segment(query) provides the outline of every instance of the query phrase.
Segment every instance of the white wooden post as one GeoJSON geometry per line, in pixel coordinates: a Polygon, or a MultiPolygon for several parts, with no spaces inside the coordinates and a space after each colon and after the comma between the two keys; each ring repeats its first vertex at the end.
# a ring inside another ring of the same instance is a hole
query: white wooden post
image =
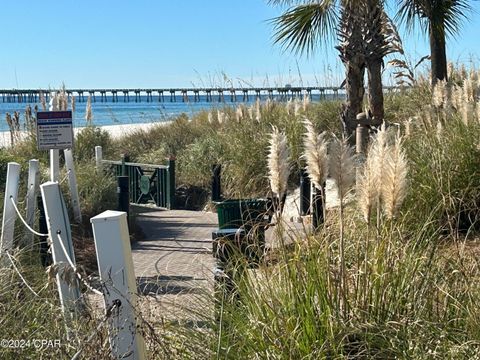
{"type": "Polygon", "coordinates": [[[113,355],[118,359],[140,360],[145,359],[145,346],[143,336],[137,327],[138,321],[135,315],[135,310],[137,299],[137,291],[133,266],[126,212],[113,211],[109,210],[91,218],[100,277],[104,285],[104,294],[105,308],[109,309],[114,304],[121,304],[112,313],[110,320],[110,341],[113,355]]]}
{"type": "Polygon", "coordinates": [[[16,203],[17,199],[20,175],[20,164],[13,162],[9,162],[7,166],[7,176],[5,192],[1,236],[0,240],[1,242],[0,253],[3,257],[5,250],[11,250],[13,246],[14,231],[14,227],[17,215],[11,199],[16,203]]]}
{"type": "Polygon", "coordinates": [[[67,172],[68,180],[70,191],[72,203],[74,219],[76,223],[82,223],[82,218],[79,199],[77,182],[75,173],[73,157],[71,149],[64,149],[65,160],[65,164],[67,172]]]}
{"type": "Polygon", "coordinates": [[[40,186],[44,206],[49,238],[52,249],[52,255],[54,264],[58,269],[56,277],[60,300],[64,314],[66,315],[75,316],[75,310],[81,307],[78,280],[73,271],[65,272],[65,269],[71,269],[65,251],[75,266],[75,258],[71,235],[70,223],[68,218],[68,214],[63,196],[62,196],[58,182],[46,182],[40,186]],[[62,249],[62,243],[65,250],[62,249]]]}
{"type": "Polygon", "coordinates": [[[50,152],[50,180],[58,182],[59,176],[59,150],[57,149],[51,149],[50,152]]]}
{"type": "Polygon", "coordinates": [[[95,152],[96,168],[99,173],[102,169],[102,163],[103,157],[102,146],[95,146],[95,152]]]}
{"type": "MultiPolygon", "coordinates": [[[[29,161],[29,168],[27,188],[26,203],[26,221],[28,225],[32,228],[34,227],[35,217],[35,213],[37,201],[36,197],[39,189],[39,160],[33,159],[29,161]]],[[[33,245],[33,241],[34,237],[30,231],[25,232],[25,242],[27,246],[33,245]]]]}

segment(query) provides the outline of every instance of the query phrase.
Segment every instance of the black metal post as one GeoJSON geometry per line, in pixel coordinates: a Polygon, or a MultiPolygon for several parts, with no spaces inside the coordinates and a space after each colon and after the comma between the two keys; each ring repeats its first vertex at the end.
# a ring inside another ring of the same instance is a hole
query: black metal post
{"type": "MultiPolygon", "coordinates": [[[[314,231],[317,231],[320,225],[324,223],[323,198],[322,200],[323,195],[319,188],[315,188],[315,191],[313,199],[312,220],[312,226],[314,231]]],[[[322,190],[324,193],[324,189],[325,187],[323,184],[322,186],[322,190]]]]}
{"type": "Polygon", "coordinates": [[[310,205],[311,187],[311,183],[307,173],[305,169],[301,169],[300,174],[300,205],[299,203],[300,211],[300,215],[303,216],[310,214],[310,205]]]}
{"type": "Polygon", "coordinates": [[[126,163],[130,161],[130,158],[128,154],[122,154],[121,158],[122,166],[122,176],[127,176],[128,174],[126,163]]]}
{"type": "MultiPolygon", "coordinates": [[[[51,253],[48,252],[49,248],[48,237],[40,237],[39,241],[40,251],[40,256],[42,267],[46,267],[52,264],[52,260],[51,253]]],[[[37,206],[39,210],[38,227],[38,231],[43,234],[48,234],[48,230],[43,202],[41,196],[37,196],[37,206]]]]}
{"type": "Polygon", "coordinates": [[[212,193],[211,200],[215,202],[220,201],[221,199],[221,166],[220,164],[216,164],[212,166],[212,193]]]}
{"type": "Polygon", "coordinates": [[[176,181],[176,176],[175,171],[176,173],[175,164],[175,158],[174,156],[170,156],[168,160],[168,185],[167,189],[168,193],[167,200],[167,205],[168,209],[174,209],[175,207],[175,203],[176,181]]]}
{"type": "Polygon", "coordinates": [[[122,211],[127,213],[127,219],[129,219],[129,206],[130,202],[129,197],[129,180],[128,176],[119,176],[117,177],[118,185],[117,190],[118,202],[118,206],[117,210],[122,211]]]}

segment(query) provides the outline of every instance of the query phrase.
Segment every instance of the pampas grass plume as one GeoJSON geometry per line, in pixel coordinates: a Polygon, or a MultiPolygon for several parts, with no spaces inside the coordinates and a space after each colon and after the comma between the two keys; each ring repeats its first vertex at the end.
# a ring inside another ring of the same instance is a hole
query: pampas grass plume
{"type": "Polygon", "coordinates": [[[434,87],[433,89],[432,98],[432,105],[433,105],[438,108],[443,106],[447,99],[447,96],[446,81],[438,81],[434,87]]]}
{"type": "Polygon", "coordinates": [[[225,119],[225,115],[222,111],[218,110],[217,111],[217,119],[219,124],[223,124],[225,119]]]}
{"type": "Polygon", "coordinates": [[[303,110],[305,113],[310,103],[310,96],[308,94],[304,94],[303,99],[303,110]]]}
{"type": "Polygon", "coordinates": [[[87,124],[91,124],[91,123],[93,119],[92,110],[91,101],[91,97],[90,95],[87,99],[86,110],[85,115],[85,119],[87,123],[87,124]]]}
{"type": "Polygon", "coordinates": [[[58,96],[57,92],[52,92],[50,101],[49,106],[49,111],[58,111],[58,96]]]}
{"type": "Polygon", "coordinates": [[[47,111],[46,100],[43,92],[40,92],[39,95],[39,101],[42,107],[43,112],[44,111],[47,111]]]}
{"type": "Polygon", "coordinates": [[[239,124],[243,118],[243,110],[241,106],[237,106],[235,114],[236,116],[236,120],[239,124]]]}
{"type": "Polygon", "coordinates": [[[304,147],[304,153],[302,157],[305,159],[307,172],[311,181],[315,186],[316,188],[321,189],[322,186],[326,179],[328,170],[328,158],[327,151],[328,145],[325,138],[326,136],[325,132],[318,134],[310,120],[305,119],[304,124],[306,131],[303,141],[304,147]]]}
{"type": "Polygon", "coordinates": [[[281,198],[286,191],[288,179],[290,173],[289,158],[289,152],[286,135],[275,127],[273,129],[270,139],[269,153],[268,155],[267,162],[269,173],[269,178],[272,192],[280,198],[281,198]]]}
{"type": "Polygon", "coordinates": [[[255,106],[256,114],[256,121],[259,122],[261,121],[261,109],[260,100],[258,99],[257,98],[255,106]]]}
{"type": "Polygon", "coordinates": [[[377,206],[379,198],[379,180],[377,177],[376,164],[376,160],[372,153],[369,152],[357,185],[357,200],[358,206],[367,224],[370,223],[372,212],[377,206]]]}
{"type": "Polygon", "coordinates": [[[394,145],[390,147],[386,161],[385,172],[381,188],[384,205],[385,215],[390,219],[396,217],[406,195],[407,189],[407,180],[408,166],[405,154],[402,145],[402,141],[401,137],[397,137],[394,145]]]}
{"type": "Polygon", "coordinates": [[[338,194],[340,201],[343,202],[345,196],[351,188],[355,181],[355,172],[354,157],[355,159],[353,148],[348,145],[346,139],[341,140],[335,137],[331,145],[329,161],[329,174],[335,181],[337,186],[338,194]]]}

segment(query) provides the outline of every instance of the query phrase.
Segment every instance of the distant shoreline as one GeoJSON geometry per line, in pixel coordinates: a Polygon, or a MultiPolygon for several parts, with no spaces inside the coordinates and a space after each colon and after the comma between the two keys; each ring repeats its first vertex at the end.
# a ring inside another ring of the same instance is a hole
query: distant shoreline
{"type": "MultiPolygon", "coordinates": [[[[141,123],[131,124],[107,125],[97,127],[107,131],[113,138],[119,138],[128,135],[133,132],[137,130],[148,130],[151,128],[160,124],[167,124],[170,122],[166,121],[166,122],[141,123]]],[[[10,131],[2,131],[0,134],[0,147],[5,148],[10,148],[10,131]]],[[[75,135],[86,127],[78,127],[73,129],[75,135]]],[[[25,131],[21,131],[20,135],[22,139],[27,133],[25,131]]]]}

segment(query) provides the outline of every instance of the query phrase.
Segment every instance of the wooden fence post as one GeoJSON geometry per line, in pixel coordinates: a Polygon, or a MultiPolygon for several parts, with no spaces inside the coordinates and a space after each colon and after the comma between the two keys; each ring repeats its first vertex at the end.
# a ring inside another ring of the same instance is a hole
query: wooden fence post
{"type": "Polygon", "coordinates": [[[82,218],[80,206],[76,176],[74,166],[73,155],[71,149],[64,149],[65,161],[65,165],[67,170],[68,182],[71,196],[74,218],[76,223],[82,223],[82,218]]]}
{"type": "Polygon", "coordinates": [[[57,181],[58,183],[59,175],[59,150],[57,149],[51,149],[50,152],[50,180],[53,181],[57,181]]]}
{"type": "MultiPolygon", "coordinates": [[[[39,161],[35,159],[31,159],[29,162],[29,168],[27,188],[26,203],[26,221],[28,225],[32,228],[34,227],[35,219],[35,213],[37,201],[37,195],[39,188],[39,161]]],[[[29,231],[25,233],[25,242],[27,246],[33,245],[34,235],[29,231]]]]}
{"type": "Polygon", "coordinates": [[[97,172],[100,172],[102,169],[102,165],[103,155],[102,146],[95,146],[95,152],[96,168],[97,172]]]}
{"type": "Polygon", "coordinates": [[[2,228],[0,240],[1,241],[0,254],[3,255],[5,251],[11,250],[13,246],[14,231],[14,227],[17,215],[11,199],[16,203],[17,199],[20,175],[20,164],[13,162],[9,162],[7,166],[7,176],[5,192],[3,213],[2,222],[2,228]]]}
{"type": "Polygon", "coordinates": [[[67,314],[74,317],[80,305],[80,294],[78,280],[69,265],[69,258],[75,266],[75,259],[68,214],[63,196],[62,196],[58,182],[46,182],[40,186],[44,206],[47,225],[52,251],[54,265],[58,267],[56,278],[62,310],[68,321],[69,319],[67,314]]]}
{"type": "Polygon", "coordinates": [[[113,356],[119,359],[145,360],[145,346],[143,337],[137,326],[139,322],[135,315],[135,309],[137,301],[137,291],[132,257],[126,213],[109,210],[91,218],[100,277],[104,286],[104,294],[105,308],[107,312],[114,307],[109,320],[110,332],[110,342],[113,356]]]}

